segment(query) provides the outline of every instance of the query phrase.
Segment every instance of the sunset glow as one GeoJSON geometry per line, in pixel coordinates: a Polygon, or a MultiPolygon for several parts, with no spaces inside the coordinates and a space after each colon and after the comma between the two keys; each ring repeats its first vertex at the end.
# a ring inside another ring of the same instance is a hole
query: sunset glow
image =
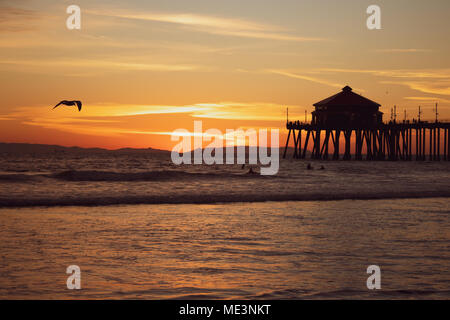
{"type": "Polygon", "coordinates": [[[368,1],[285,1],[282,5],[275,1],[127,1],[78,1],[81,11],[82,30],[68,30],[65,25],[67,17],[66,8],[71,3],[44,0],[38,3],[29,1],[3,1],[1,5],[0,44],[1,95],[0,108],[0,141],[5,142],[23,142],[112,148],[129,147],[171,149],[174,145],[169,134],[180,127],[192,131],[194,120],[203,120],[204,129],[273,128],[280,128],[280,140],[285,141],[286,107],[290,119],[304,121],[306,109],[309,122],[312,104],[337,92],[346,85],[352,86],[355,91],[381,104],[387,121],[392,107],[397,105],[398,117],[403,119],[405,109],[408,119],[417,118],[418,106],[423,110],[422,120],[434,120],[434,106],[438,103],[440,120],[450,120],[450,47],[447,36],[450,24],[446,16],[450,8],[449,1],[377,1],[383,11],[383,30],[370,31],[365,27],[368,1]],[[51,110],[61,99],[78,99],[83,101],[82,112],[66,107],[51,110]],[[426,17],[427,24],[420,24],[421,17],[426,17]]]}

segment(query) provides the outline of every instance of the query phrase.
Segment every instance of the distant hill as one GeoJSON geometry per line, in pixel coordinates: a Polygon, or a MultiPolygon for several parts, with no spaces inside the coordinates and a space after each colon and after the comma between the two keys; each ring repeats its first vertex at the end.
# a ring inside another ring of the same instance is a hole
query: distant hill
{"type": "MultiPolygon", "coordinates": [[[[37,144],[19,143],[0,143],[0,154],[53,154],[58,153],[65,154],[100,154],[104,153],[125,154],[143,154],[147,153],[151,154],[166,155],[170,157],[171,151],[149,148],[124,148],[112,150],[97,148],[67,147],[56,145],[37,144]]],[[[288,147],[286,158],[292,158],[294,148],[288,147]]],[[[284,147],[280,147],[279,149],[280,159],[282,156],[284,151],[284,147]]],[[[249,148],[247,145],[245,153],[248,158],[249,148]]],[[[225,158],[227,148],[223,148],[223,153],[225,158]]],[[[235,155],[237,155],[237,149],[235,146],[235,155]]],[[[307,157],[311,154],[308,150],[307,152],[307,157]]],[[[251,147],[251,149],[256,148],[256,151],[258,151],[257,147],[251,147]]],[[[207,147],[203,151],[209,151],[207,147]]],[[[270,155],[270,148],[267,149],[270,155]]]]}
{"type": "Polygon", "coordinates": [[[150,148],[145,149],[145,148],[140,149],[130,148],[124,148],[113,150],[104,149],[100,148],[84,148],[73,146],[75,147],[67,147],[56,145],[35,144],[21,143],[0,143],[0,153],[15,154],[37,154],[60,153],[118,153],[122,154],[133,153],[148,153],[167,154],[171,153],[168,151],[150,148]]]}

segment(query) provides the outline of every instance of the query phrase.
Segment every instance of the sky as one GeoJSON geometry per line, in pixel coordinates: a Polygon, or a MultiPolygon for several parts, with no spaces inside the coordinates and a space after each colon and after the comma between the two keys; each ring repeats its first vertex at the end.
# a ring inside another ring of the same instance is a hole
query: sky
{"type": "Polygon", "coordinates": [[[81,0],[0,1],[0,142],[25,142],[114,149],[124,147],[171,149],[178,143],[171,140],[171,133],[178,128],[193,131],[195,120],[203,120],[203,129],[216,128],[220,130],[246,128],[280,128],[281,140],[285,140],[286,107],[291,120],[304,120],[306,109],[309,120],[314,103],[340,91],[345,85],[349,85],[358,93],[381,104],[385,120],[389,120],[391,109],[396,104],[399,119],[403,119],[405,110],[408,119],[417,118],[418,106],[422,107],[422,119],[434,120],[434,105],[438,103],[439,119],[450,120],[450,2],[446,0],[341,0],[169,0],[89,1],[81,0]],[[366,25],[368,5],[377,4],[381,9],[381,30],[369,30],[366,25]],[[81,30],[68,30],[66,7],[74,4],[81,8],[81,30]],[[51,108],[62,99],[83,101],[83,109],[80,113],[73,107],[51,108]]]}

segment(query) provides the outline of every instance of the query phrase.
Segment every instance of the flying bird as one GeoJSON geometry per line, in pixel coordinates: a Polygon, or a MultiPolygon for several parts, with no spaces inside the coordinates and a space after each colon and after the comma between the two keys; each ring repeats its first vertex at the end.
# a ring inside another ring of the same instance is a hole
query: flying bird
{"type": "Polygon", "coordinates": [[[77,106],[79,111],[81,111],[82,106],[82,102],[77,100],[70,101],[68,100],[63,100],[60,102],[54,107],[52,108],[54,109],[60,105],[62,104],[68,106],[77,106]]]}

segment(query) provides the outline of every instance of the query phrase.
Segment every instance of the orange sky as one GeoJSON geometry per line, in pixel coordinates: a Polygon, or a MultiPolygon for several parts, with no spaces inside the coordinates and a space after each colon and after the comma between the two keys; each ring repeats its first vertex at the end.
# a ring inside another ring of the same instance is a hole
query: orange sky
{"type": "Polygon", "coordinates": [[[304,120],[304,111],[312,112],[312,104],[335,93],[348,84],[357,92],[381,104],[387,121],[393,105],[397,105],[398,117],[402,120],[405,108],[409,119],[417,116],[418,105],[422,106],[424,119],[434,119],[433,106],[438,101],[440,118],[450,120],[450,45],[448,39],[450,2],[446,0],[416,1],[351,1],[272,1],[267,0],[229,1],[170,0],[160,1],[21,1],[0,1],[0,93],[0,142],[22,142],[114,148],[125,147],[149,147],[170,149],[177,143],[170,141],[170,133],[177,128],[193,129],[193,120],[203,120],[203,129],[274,128],[280,128],[284,136],[285,110],[289,107],[291,119],[304,120]],[[366,7],[376,2],[382,9],[382,30],[367,30],[366,25],[366,7]],[[66,25],[66,6],[78,4],[82,11],[81,30],[67,30],[66,25]],[[78,99],[83,101],[82,113],[67,107],[51,110],[61,99],[78,99]]]}

